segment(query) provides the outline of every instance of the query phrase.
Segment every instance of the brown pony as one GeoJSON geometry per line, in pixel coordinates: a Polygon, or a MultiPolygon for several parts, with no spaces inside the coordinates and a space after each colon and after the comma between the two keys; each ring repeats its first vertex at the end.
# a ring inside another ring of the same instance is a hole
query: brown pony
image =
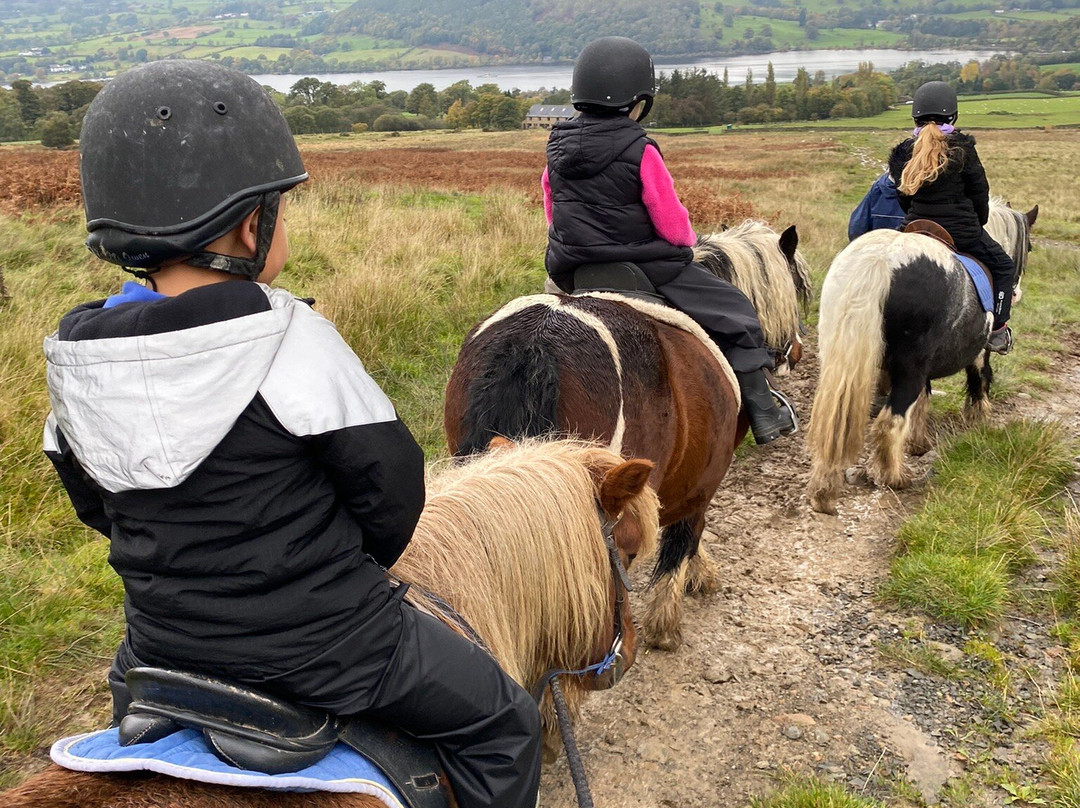
{"type": "Polygon", "coordinates": [[[460,456],[484,451],[494,436],[570,435],[606,443],[612,451],[653,460],[652,483],[660,496],[663,533],[653,577],[653,591],[643,619],[646,641],[669,650],[680,644],[683,591],[714,592],[718,582],[714,566],[699,546],[707,508],[732,460],[734,449],[747,431],[747,422],[740,418],[740,393],[730,367],[701,329],[682,314],[662,306],[601,293],[577,297],[546,294],[515,299],[473,329],[466,339],[447,385],[444,422],[450,450],[460,456]]]}
{"type": "MultiPolygon", "coordinates": [[[[443,596],[482,636],[503,668],[528,689],[550,668],[578,670],[603,658],[614,641],[618,588],[602,533],[602,519],[615,520],[614,540],[624,565],[656,546],[658,501],[646,484],[652,466],[648,461],[624,460],[616,453],[594,445],[564,441],[507,445],[459,467],[448,469],[429,482],[429,499],[408,549],[392,572],[443,596]]],[[[383,803],[361,794],[288,793],[208,785],[160,776],[87,774],[52,767],[0,796],[3,808],[315,808],[383,808],[383,803]]],[[[573,710],[598,683],[589,675],[579,678],[563,677],[564,691],[573,710]]],[[[633,621],[628,608],[622,608],[623,656],[632,665],[636,647],[633,621]]],[[[549,710],[544,711],[545,748],[553,748],[556,729],[549,710]]]]}

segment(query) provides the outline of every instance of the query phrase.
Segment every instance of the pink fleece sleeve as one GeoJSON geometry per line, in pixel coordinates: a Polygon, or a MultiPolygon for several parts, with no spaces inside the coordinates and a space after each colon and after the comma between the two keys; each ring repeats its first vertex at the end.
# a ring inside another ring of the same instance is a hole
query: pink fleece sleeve
{"type": "Polygon", "coordinates": [[[549,226],[553,222],[552,208],[552,195],[548,170],[546,167],[541,178],[541,183],[543,191],[545,216],[549,226]]]}
{"type": "Polygon", "coordinates": [[[648,211],[657,235],[676,246],[685,247],[695,245],[696,236],[690,223],[688,210],[680,203],[675,191],[673,179],[668,171],[658,150],[649,143],[644,150],[640,167],[640,174],[642,185],[642,201],[648,211]]]}

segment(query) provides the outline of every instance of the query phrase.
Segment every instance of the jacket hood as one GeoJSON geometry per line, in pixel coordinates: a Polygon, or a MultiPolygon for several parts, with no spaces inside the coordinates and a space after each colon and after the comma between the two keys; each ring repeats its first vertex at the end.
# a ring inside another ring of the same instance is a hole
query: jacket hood
{"type": "Polygon", "coordinates": [[[570,179],[576,179],[593,176],[603,171],[635,142],[646,136],[640,124],[624,116],[601,116],[582,114],[576,118],[557,124],[552,128],[547,147],[548,169],[570,179]]]}
{"type": "Polygon", "coordinates": [[[87,474],[107,491],[168,488],[181,484],[217,446],[258,392],[301,303],[286,291],[238,281],[222,289],[207,287],[160,301],[104,309],[101,302],[80,307],[65,316],[58,331],[45,339],[48,387],[54,420],[87,474]],[[177,329],[162,330],[165,324],[179,325],[177,329]]]}

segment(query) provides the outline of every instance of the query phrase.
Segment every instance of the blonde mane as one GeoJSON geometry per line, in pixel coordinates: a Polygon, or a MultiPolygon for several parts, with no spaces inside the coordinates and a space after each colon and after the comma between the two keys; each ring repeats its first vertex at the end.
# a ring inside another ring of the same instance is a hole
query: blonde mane
{"type": "MultiPolygon", "coordinates": [[[[602,474],[623,461],[617,454],[596,445],[572,441],[526,441],[512,448],[501,448],[441,470],[428,481],[428,500],[410,545],[392,571],[403,580],[414,582],[448,600],[484,639],[503,668],[522,685],[530,688],[550,664],[575,668],[590,658],[605,639],[613,621],[612,579],[598,511],[595,473],[602,474]]],[[[627,508],[642,525],[642,555],[653,550],[657,544],[658,504],[655,493],[648,486],[627,508]]]]}
{"type": "Polygon", "coordinates": [[[1013,260],[1017,267],[1018,277],[1022,276],[1026,268],[1030,243],[1027,223],[1023,213],[1010,207],[1000,197],[991,197],[988,221],[985,228],[988,233],[1004,250],[1013,260]]]}
{"type": "Polygon", "coordinates": [[[787,344],[799,330],[800,305],[805,306],[809,303],[811,286],[808,264],[797,250],[794,271],[779,247],[779,236],[768,224],[758,220],[748,219],[725,231],[699,236],[693,258],[715,274],[728,280],[747,296],[757,313],[768,345],[779,348],[787,344]],[[725,255],[730,262],[730,278],[719,262],[718,253],[725,255]]]}

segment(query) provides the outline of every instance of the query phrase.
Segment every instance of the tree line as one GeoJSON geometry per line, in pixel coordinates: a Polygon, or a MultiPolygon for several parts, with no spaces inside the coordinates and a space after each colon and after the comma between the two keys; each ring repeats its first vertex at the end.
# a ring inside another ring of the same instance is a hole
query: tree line
{"type": "MultiPolygon", "coordinates": [[[[721,74],[698,69],[660,73],[651,124],[665,128],[867,117],[883,111],[928,80],[948,81],[960,94],[1021,90],[1061,91],[1080,90],[1080,75],[1070,67],[1047,72],[1030,57],[996,56],[983,62],[929,64],[918,59],[886,74],[866,62],[852,73],[827,80],[823,72],[799,69],[793,82],[777,82],[770,62],[762,83],[748,70],[744,80],[731,82],[726,70],[721,74]]],[[[465,79],[439,91],[430,83],[421,83],[410,91],[389,91],[381,80],[340,85],[310,77],[297,81],[286,94],[270,90],[294,134],[408,131],[434,128],[507,130],[519,128],[532,104],[569,104],[570,94],[566,89],[529,93],[502,89],[491,83],[474,86],[465,79]]],[[[0,89],[0,141],[37,140],[50,147],[66,147],[75,141],[88,104],[103,85],[97,82],[72,81],[48,87],[35,86],[26,80],[16,80],[9,89],[0,89]]]]}

